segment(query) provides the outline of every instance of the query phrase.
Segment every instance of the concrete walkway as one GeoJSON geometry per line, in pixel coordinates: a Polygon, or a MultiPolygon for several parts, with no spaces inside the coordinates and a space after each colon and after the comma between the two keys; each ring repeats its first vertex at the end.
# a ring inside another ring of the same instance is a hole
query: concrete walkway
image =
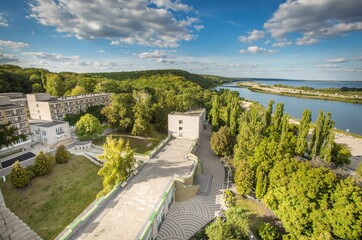
{"type": "Polygon", "coordinates": [[[201,137],[201,143],[199,148],[196,152],[196,154],[199,158],[203,168],[203,175],[212,174],[211,183],[211,190],[207,193],[199,194],[190,200],[182,202],[175,202],[172,204],[166,219],[162,225],[157,240],[181,240],[188,239],[192,236],[207,223],[220,213],[219,212],[223,205],[223,196],[222,189],[224,189],[224,169],[217,156],[212,151],[210,148],[210,142],[211,132],[209,127],[207,131],[204,130],[201,137]]]}
{"type": "Polygon", "coordinates": [[[195,141],[180,139],[172,139],[155,157],[145,164],[143,168],[140,172],[124,189],[120,189],[113,197],[76,232],[69,239],[105,239],[109,240],[130,239],[135,239],[144,224],[149,218],[154,209],[160,200],[174,174],[183,175],[189,172],[192,162],[184,158],[195,141]]]}

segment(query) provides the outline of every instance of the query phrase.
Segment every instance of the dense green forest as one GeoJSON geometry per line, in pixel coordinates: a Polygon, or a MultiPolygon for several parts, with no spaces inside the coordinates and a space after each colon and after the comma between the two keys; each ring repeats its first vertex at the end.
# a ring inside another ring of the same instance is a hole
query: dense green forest
{"type": "Polygon", "coordinates": [[[64,95],[74,95],[95,92],[114,92],[119,93],[125,90],[119,86],[126,86],[132,80],[136,80],[142,78],[149,78],[153,76],[169,76],[169,75],[181,77],[186,80],[195,83],[203,88],[209,88],[228,81],[232,81],[232,79],[217,76],[193,74],[182,70],[150,70],[144,71],[122,72],[92,73],[73,73],[69,72],[53,73],[45,69],[31,68],[23,68],[13,65],[0,65],[0,87],[2,92],[20,92],[27,93],[46,92],[52,95],[59,96],[64,95]],[[121,83],[125,81],[126,83],[121,83]]]}
{"type": "Polygon", "coordinates": [[[307,136],[311,126],[311,110],[305,110],[299,125],[291,124],[282,103],[278,103],[274,110],[274,101],[270,102],[267,108],[255,103],[246,112],[236,108],[234,102],[242,101],[235,93],[228,91],[222,91],[213,97],[211,113],[213,130],[211,145],[215,152],[221,156],[228,156],[235,170],[234,179],[238,193],[242,195],[254,195],[265,203],[282,221],[287,234],[283,235],[283,239],[360,239],[362,235],[362,191],[355,178],[338,175],[332,170],[349,163],[350,151],[343,146],[334,142],[333,122],[331,114],[320,112],[310,137],[307,136]]]}

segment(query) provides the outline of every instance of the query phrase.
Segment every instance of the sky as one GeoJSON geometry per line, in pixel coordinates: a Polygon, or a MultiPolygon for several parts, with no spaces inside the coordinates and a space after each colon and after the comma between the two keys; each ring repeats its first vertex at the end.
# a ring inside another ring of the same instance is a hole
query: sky
{"type": "Polygon", "coordinates": [[[153,69],[181,69],[194,73],[210,74],[231,77],[300,79],[307,80],[362,80],[362,0],[356,0],[232,0],[70,0],[0,0],[0,64],[11,64],[27,67],[45,68],[57,72],[66,71],[81,72],[130,71],[153,69]]]}

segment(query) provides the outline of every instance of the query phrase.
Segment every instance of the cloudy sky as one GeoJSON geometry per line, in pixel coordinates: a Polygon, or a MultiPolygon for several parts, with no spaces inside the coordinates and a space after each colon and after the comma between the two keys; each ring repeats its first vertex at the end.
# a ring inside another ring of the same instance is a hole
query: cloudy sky
{"type": "Polygon", "coordinates": [[[213,74],[234,77],[252,77],[321,80],[362,80],[362,0],[354,0],[223,0],[75,0],[0,0],[0,64],[15,64],[25,67],[40,67],[55,71],[95,72],[100,71],[126,71],[150,69],[182,69],[195,73],[213,74]]]}

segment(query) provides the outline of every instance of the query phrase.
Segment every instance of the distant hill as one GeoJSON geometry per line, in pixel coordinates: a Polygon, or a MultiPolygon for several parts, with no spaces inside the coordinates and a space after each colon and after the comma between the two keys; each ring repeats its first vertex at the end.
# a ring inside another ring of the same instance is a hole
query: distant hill
{"type": "Polygon", "coordinates": [[[0,92],[21,92],[25,93],[38,92],[44,92],[46,87],[47,75],[50,74],[59,76],[64,83],[66,90],[74,88],[80,80],[87,78],[88,83],[93,81],[87,92],[92,91],[96,83],[105,79],[118,80],[116,81],[135,80],[145,76],[146,78],[157,75],[173,75],[183,77],[187,80],[193,82],[206,89],[214,87],[223,83],[235,80],[235,78],[229,78],[220,76],[195,74],[182,70],[175,69],[167,70],[152,70],[123,72],[109,72],[87,73],[75,73],[69,72],[53,73],[45,69],[37,68],[24,68],[14,65],[0,65],[0,92]]]}
{"type": "Polygon", "coordinates": [[[169,70],[148,70],[142,71],[120,72],[112,72],[90,73],[86,74],[89,75],[98,76],[111,79],[118,80],[137,79],[141,77],[149,77],[155,75],[166,75],[170,74],[184,77],[184,78],[197,84],[204,88],[209,88],[220,84],[226,82],[231,82],[232,80],[231,78],[227,78],[223,77],[208,75],[202,75],[190,73],[186,71],[182,70],[174,69],[169,70]]]}

